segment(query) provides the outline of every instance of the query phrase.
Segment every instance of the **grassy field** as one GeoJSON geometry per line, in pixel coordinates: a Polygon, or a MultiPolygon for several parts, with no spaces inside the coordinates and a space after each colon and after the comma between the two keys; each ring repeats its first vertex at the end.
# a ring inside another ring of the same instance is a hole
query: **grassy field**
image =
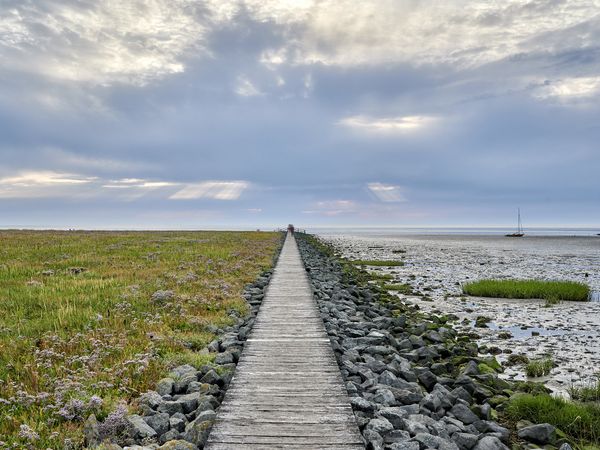
{"type": "Polygon", "coordinates": [[[588,286],[582,283],[563,281],[519,280],[497,280],[491,279],[471,282],[463,285],[463,293],[473,296],[500,298],[531,299],[542,299],[550,301],[589,301],[590,291],[588,286]]]}
{"type": "Polygon", "coordinates": [[[65,437],[78,449],[81,442],[81,420],[94,411],[101,418],[119,401],[130,399],[149,388],[174,365],[182,363],[201,365],[209,361],[211,357],[197,352],[213,339],[214,327],[230,324],[230,310],[245,311],[246,304],[241,295],[244,286],[270,267],[281,238],[279,233],[238,232],[66,232],[0,231],[0,443],[0,448],[26,448],[27,442],[35,448],[63,449],[65,437]]]}

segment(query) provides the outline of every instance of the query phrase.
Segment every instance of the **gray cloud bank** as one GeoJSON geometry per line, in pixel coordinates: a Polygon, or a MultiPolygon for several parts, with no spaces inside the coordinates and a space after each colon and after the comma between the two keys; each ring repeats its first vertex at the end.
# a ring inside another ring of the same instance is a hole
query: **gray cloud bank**
{"type": "Polygon", "coordinates": [[[97,1],[3,1],[0,9],[0,226],[166,227],[269,226],[292,222],[311,225],[511,225],[518,205],[532,225],[597,225],[600,221],[600,1],[581,1],[404,2],[386,1],[248,1],[134,0],[129,2],[97,1]]]}

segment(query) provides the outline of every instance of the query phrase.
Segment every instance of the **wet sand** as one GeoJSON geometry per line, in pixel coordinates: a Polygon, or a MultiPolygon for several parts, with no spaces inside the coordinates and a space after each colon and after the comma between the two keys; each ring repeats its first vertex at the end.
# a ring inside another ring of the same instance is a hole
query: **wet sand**
{"type": "MultiPolygon", "coordinates": [[[[372,269],[392,274],[396,282],[410,284],[414,290],[426,295],[433,301],[426,301],[420,296],[399,295],[404,302],[417,304],[422,310],[454,314],[459,317],[457,328],[479,334],[478,343],[488,347],[497,347],[504,352],[497,355],[498,360],[505,361],[509,352],[526,355],[530,358],[552,355],[557,365],[546,378],[531,380],[542,381],[557,394],[566,395],[570,386],[594,382],[600,369],[600,302],[564,302],[548,308],[541,300],[518,300],[466,297],[462,295],[461,283],[482,278],[522,278],[559,279],[586,282],[596,292],[600,292],[600,237],[533,237],[518,239],[489,236],[457,236],[381,235],[321,235],[325,240],[333,244],[346,258],[357,259],[405,260],[406,266],[372,269]],[[491,318],[488,328],[473,328],[477,315],[491,318]],[[504,338],[507,331],[512,337],[504,338]]],[[[503,377],[520,380],[527,379],[522,366],[506,367],[503,377]]]]}

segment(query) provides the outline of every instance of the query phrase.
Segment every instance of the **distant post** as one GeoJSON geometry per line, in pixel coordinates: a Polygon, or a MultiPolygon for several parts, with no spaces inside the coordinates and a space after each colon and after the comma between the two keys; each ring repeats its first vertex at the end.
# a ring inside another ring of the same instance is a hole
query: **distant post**
{"type": "Polygon", "coordinates": [[[289,224],[287,229],[288,233],[289,233],[293,234],[295,229],[293,225],[294,224],[289,224]]]}

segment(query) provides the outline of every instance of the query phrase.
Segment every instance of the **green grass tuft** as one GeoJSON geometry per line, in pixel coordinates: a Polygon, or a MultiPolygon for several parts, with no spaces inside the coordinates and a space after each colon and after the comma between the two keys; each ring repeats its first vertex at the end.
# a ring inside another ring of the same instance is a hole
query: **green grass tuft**
{"type": "Polygon", "coordinates": [[[413,294],[413,290],[411,286],[408,284],[385,284],[383,287],[385,290],[394,291],[402,294],[409,295],[413,294]]]}
{"type": "Polygon", "coordinates": [[[548,375],[554,366],[554,362],[552,358],[549,357],[545,358],[532,360],[526,364],[525,369],[527,376],[532,377],[539,377],[543,376],[548,375]]]}
{"type": "Polygon", "coordinates": [[[471,296],[501,298],[530,299],[544,299],[550,302],[563,301],[588,301],[590,296],[590,287],[582,283],[566,281],[520,280],[499,280],[491,279],[471,282],[463,285],[463,292],[471,296]]]}
{"type": "Polygon", "coordinates": [[[356,265],[376,266],[381,267],[385,267],[404,266],[404,262],[395,260],[397,261],[391,260],[393,261],[373,260],[353,260],[352,263],[356,265]]]}
{"type": "Polygon", "coordinates": [[[600,444],[600,405],[594,404],[584,404],[553,397],[547,394],[534,395],[528,394],[520,394],[512,397],[506,409],[507,417],[515,422],[524,419],[536,423],[549,423],[555,426],[568,435],[571,439],[584,443],[600,444]]]}
{"type": "Polygon", "coordinates": [[[600,402],[600,375],[598,375],[598,379],[594,382],[583,386],[571,386],[568,391],[570,396],[573,400],[577,400],[585,402],[600,402]]]}

